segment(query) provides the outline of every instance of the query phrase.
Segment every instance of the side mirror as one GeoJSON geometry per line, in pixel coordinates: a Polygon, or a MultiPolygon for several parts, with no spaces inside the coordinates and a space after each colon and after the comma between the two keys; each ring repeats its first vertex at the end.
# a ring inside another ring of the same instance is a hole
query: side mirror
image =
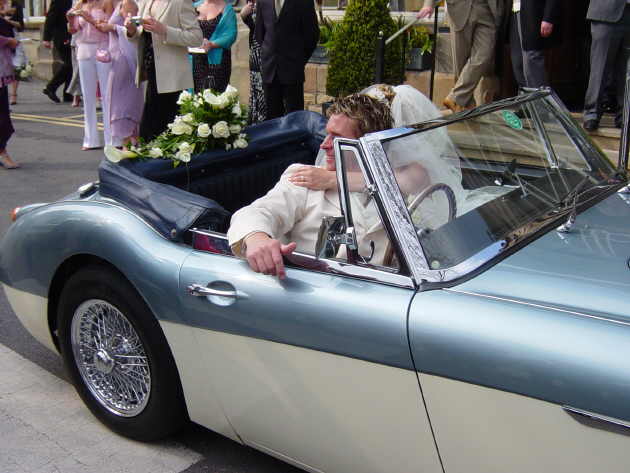
{"type": "Polygon", "coordinates": [[[345,232],[345,222],[342,216],[335,217],[331,216],[323,217],[319,230],[316,244],[315,253],[316,258],[327,258],[334,257],[337,253],[342,242],[342,237],[345,232]]]}

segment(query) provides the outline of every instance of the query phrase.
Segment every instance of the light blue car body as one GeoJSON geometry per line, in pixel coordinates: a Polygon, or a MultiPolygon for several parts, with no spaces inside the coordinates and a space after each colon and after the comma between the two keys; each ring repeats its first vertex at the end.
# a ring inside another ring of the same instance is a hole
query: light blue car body
{"type": "MultiPolygon", "coordinates": [[[[193,298],[186,298],[182,288],[193,281],[216,277],[248,275],[247,264],[236,257],[203,253],[165,239],[129,210],[98,199],[98,194],[87,200],[63,201],[38,208],[21,217],[7,232],[0,251],[1,281],[10,286],[54,301],[51,287],[62,266],[75,259],[96,257],[116,267],[134,285],[158,319],[203,328],[299,346],[401,368],[429,373],[521,394],[630,421],[630,405],[627,401],[630,375],[627,365],[630,331],[626,302],[630,281],[630,203],[615,193],[580,215],[574,232],[564,236],[552,230],[479,275],[449,288],[423,291],[395,287],[290,268],[288,281],[277,288],[248,286],[254,306],[243,303],[237,308],[217,308],[212,315],[193,298]],[[313,312],[294,313],[291,302],[294,297],[313,312]],[[260,316],[250,317],[257,309],[260,316]]],[[[54,307],[49,308],[49,316],[54,319],[54,307]]]]}

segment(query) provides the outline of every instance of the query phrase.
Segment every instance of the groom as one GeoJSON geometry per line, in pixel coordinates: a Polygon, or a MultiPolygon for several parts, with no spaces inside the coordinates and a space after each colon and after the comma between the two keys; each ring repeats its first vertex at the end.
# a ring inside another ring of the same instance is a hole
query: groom
{"type": "MultiPolygon", "coordinates": [[[[277,276],[282,279],[286,276],[282,257],[291,253],[297,248],[303,252],[313,254],[322,217],[339,215],[338,189],[313,190],[292,183],[289,177],[302,165],[296,164],[288,167],[277,184],[266,195],[233,214],[228,235],[229,242],[235,255],[244,257],[253,271],[277,276]]],[[[329,120],[326,127],[327,135],[320,147],[326,154],[325,168],[329,171],[334,171],[336,167],[333,139],[339,137],[357,139],[365,134],[391,128],[393,121],[389,105],[363,94],[354,94],[337,100],[328,109],[329,120]]],[[[356,215],[354,224],[359,228],[370,229],[372,222],[362,222],[363,215],[356,215]]],[[[379,245],[373,259],[374,264],[384,256],[385,245],[379,245]]],[[[362,242],[358,231],[360,248],[367,238],[362,242]]],[[[365,238],[368,232],[362,232],[365,238]]]]}

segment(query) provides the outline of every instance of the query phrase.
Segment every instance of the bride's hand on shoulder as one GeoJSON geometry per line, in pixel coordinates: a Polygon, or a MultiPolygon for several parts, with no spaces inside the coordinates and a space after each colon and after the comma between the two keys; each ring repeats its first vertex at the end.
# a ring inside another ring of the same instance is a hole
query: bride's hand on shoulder
{"type": "Polygon", "coordinates": [[[302,166],[289,176],[289,181],[295,185],[313,190],[324,190],[333,189],[337,187],[336,173],[316,166],[302,166]]]}

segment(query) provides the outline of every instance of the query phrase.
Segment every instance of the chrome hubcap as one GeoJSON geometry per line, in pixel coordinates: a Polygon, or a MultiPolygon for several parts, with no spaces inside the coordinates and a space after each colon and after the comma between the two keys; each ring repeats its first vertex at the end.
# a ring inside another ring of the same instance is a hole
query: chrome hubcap
{"type": "Polygon", "coordinates": [[[82,303],[75,311],[71,325],[71,341],[75,361],[84,382],[99,403],[110,412],[123,417],[132,417],[141,413],[149,400],[151,385],[151,373],[144,347],[140,338],[129,320],[114,306],[104,300],[92,299],[82,303]]]}

